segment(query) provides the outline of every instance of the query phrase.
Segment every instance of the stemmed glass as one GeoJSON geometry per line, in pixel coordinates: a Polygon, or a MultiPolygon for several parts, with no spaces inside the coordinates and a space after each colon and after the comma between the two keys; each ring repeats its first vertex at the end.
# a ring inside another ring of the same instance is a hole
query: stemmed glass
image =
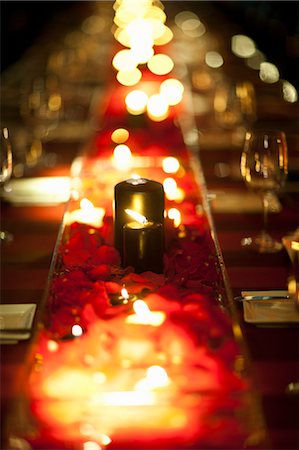
{"type": "Polygon", "coordinates": [[[214,110],[216,123],[222,128],[228,130],[234,130],[238,127],[248,127],[256,120],[256,105],[255,90],[253,84],[248,81],[238,81],[234,83],[223,79],[216,87],[214,99],[214,110]]]}
{"type": "MultiPolygon", "coordinates": [[[[7,127],[1,127],[1,157],[0,180],[0,184],[2,189],[5,184],[11,177],[13,168],[13,163],[12,150],[11,143],[9,137],[9,132],[7,127]]],[[[1,242],[10,242],[13,237],[11,233],[7,231],[0,229],[0,236],[1,242]]]]}
{"type": "Polygon", "coordinates": [[[270,199],[273,195],[281,190],[287,176],[288,168],[288,151],[285,133],[280,130],[258,130],[254,131],[246,132],[243,150],[240,164],[241,174],[248,188],[256,192],[261,196],[263,207],[263,228],[257,236],[246,238],[241,241],[242,245],[251,247],[261,253],[273,253],[281,250],[283,246],[281,242],[275,240],[268,232],[268,215],[270,199]]]}

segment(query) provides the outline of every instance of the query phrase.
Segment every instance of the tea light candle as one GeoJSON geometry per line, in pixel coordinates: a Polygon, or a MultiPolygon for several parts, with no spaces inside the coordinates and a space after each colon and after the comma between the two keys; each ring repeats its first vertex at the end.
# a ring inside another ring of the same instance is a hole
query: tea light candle
{"type": "Polygon", "coordinates": [[[114,245],[119,252],[122,260],[122,265],[124,265],[124,235],[141,235],[143,230],[144,234],[151,235],[155,229],[161,229],[161,231],[155,231],[155,233],[163,233],[164,227],[164,189],[162,184],[158,182],[144,178],[132,178],[119,183],[115,186],[114,193],[114,245]],[[131,225],[124,233],[124,226],[131,221],[125,210],[127,209],[132,210],[146,217],[150,225],[135,228],[131,225]],[[154,224],[161,224],[158,226],[152,224],[154,224]]]}
{"type": "Polygon", "coordinates": [[[85,224],[99,228],[103,226],[103,220],[105,213],[105,208],[98,208],[93,206],[92,202],[85,198],[80,201],[80,209],[76,209],[70,212],[66,212],[65,219],[66,224],[70,224],[76,222],[85,224]]]}
{"type": "Polygon", "coordinates": [[[127,289],[123,287],[120,293],[110,293],[109,296],[110,302],[113,306],[118,305],[123,305],[133,301],[137,299],[137,298],[135,295],[131,294],[128,293],[127,289]]]}

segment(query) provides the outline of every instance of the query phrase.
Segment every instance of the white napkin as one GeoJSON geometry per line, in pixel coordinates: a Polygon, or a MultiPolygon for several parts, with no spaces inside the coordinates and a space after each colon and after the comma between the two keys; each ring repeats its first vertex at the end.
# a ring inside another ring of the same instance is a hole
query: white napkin
{"type": "Polygon", "coordinates": [[[68,201],[70,196],[71,182],[69,177],[58,176],[56,177],[39,177],[15,179],[11,180],[7,185],[5,190],[2,195],[5,200],[16,205],[54,205],[68,201]]]}
{"type": "Polygon", "coordinates": [[[35,304],[0,304],[0,343],[15,343],[20,340],[25,340],[30,338],[32,325],[37,305],[35,304]]]}

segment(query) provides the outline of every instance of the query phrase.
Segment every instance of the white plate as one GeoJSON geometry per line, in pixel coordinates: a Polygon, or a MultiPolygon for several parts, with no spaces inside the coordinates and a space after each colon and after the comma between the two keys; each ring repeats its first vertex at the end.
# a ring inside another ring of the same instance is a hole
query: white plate
{"type": "Polygon", "coordinates": [[[30,338],[30,329],[31,329],[37,304],[0,304],[0,339],[13,339],[22,340],[30,338]],[[16,332],[14,333],[5,331],[17,329],[27,331],[28,329],[28,333],[20,332],[16,332]]]}
{"type": "Polygon", "coordinates": [[[71,182],[69,177],[58,176],[56,177],[37,177],[29,178],[13,179],[7,184],[6,189],[2,194],[2,197],[8,202],[18,205],[54,205],[66,202],[69,200],[70,194],[71,182]]]}
{"type": "Polygon", "coordinates": [[[257,324],[278,323],[299,323],[299,311],[296,306],[294,301],[286,299],[279,300],[279,299],[269,300],[253,300],[243,301],[244,313],[244,318],[245,322],[257,324]]]}

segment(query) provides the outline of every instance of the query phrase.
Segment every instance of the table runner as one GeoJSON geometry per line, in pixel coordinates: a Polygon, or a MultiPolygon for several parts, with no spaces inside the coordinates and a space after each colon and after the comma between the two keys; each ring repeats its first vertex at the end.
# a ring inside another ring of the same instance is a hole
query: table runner
{"type": "Polygon", "coordinates": [[[145,117],[139,118],[129,117],[120,109],[128,89],[114,85],[108,96],[109,101],[103,119],[104,127],[94,135],[72,167],[72,196],[67,206],[54,257],[44,304],[43,320],[39,325],[32,348],[31,358],[34,362],[29,373],[24,395],[29,421],[21,425],[22,435],[33,448],[88,448],[87,441],[100,447],[119,448],[236,448],[245,445],[258,447],[264,438],[262,418],[255,395],[242,336],[230,301],[221,259],[208,208],[199,160],[185,144],[179,122],[181,111],[161,123],[154,123],[145,117]],[[121,267],[120,258],[113,241],[113,194],[115,184],[130,177],[133,173],[162,183],[170,176],[163,169],[163,161],[170,156],[179,160],[179,169],[171,177],[178,183],[174,197],[166,198],[164,274],[149,272],[137,274],[132,267],[121,267]],[[114,130],[127,125],[129,120],[132,124],[126,144],[132,149],[132,156],[128,170],[116,169],[112,151],[116,144],[110,139],[114,130]],[[143,313],[134,312],[133,306],[137,299],[143,301],[143,313]],[[177,212],[173,217],[170,213],[171,209],[177,212]],[[91,203],[84,207],[82,200],[91,203]],[[114,108],[121,112],[118,118],[114,108]],[[121,294],[124,287],[128,294],[121,294]]]}
{"type": "MultiPolygon", "coordinates": [[[[264,441],[263,421],[254,389],[240,327],[236,319],[208,206],[203,178],[198,156],[187,147],[181,127],[186,111],[186,104],[172,108],[168,118],[160,122],[154,122],[144,115],[132,116],[125,110],[125,97],[130,89],[114,84],[106,91],[107,106],[101,121],[101,129],[94,134],[72,166],[72,195],[67,207],[57,244],[44,303],[43,321],[39,324],[32,347],[30,371],[20,406],[26,408],[29,420],[16,428],[16,434],[37,449],[88,448],[222,448],[259,447],[264,441]],[[113,194],[116,183],[130,178],[133,174],[163,183],[170,177],[178,184],[170,194],[166,192],[164,273],[147,272],[138,274],[130,267],[120,267],[120,257],[113,242],[113,194]],[[125,141],[133,152],[126,171],[111,155],[116,144],[111,138],[114,131],[120,127],[129,129],[129,138],[125,141]],[[164,159],[171,156],[177,159],[180,167],[170,176],[163,167],[164,159]],[[141,312],[133,308],[137,301],[142,301],[141,312]]],[[[144,80],[153,87],[158,83],[157,77],[144,72],[144,80]]]]}

